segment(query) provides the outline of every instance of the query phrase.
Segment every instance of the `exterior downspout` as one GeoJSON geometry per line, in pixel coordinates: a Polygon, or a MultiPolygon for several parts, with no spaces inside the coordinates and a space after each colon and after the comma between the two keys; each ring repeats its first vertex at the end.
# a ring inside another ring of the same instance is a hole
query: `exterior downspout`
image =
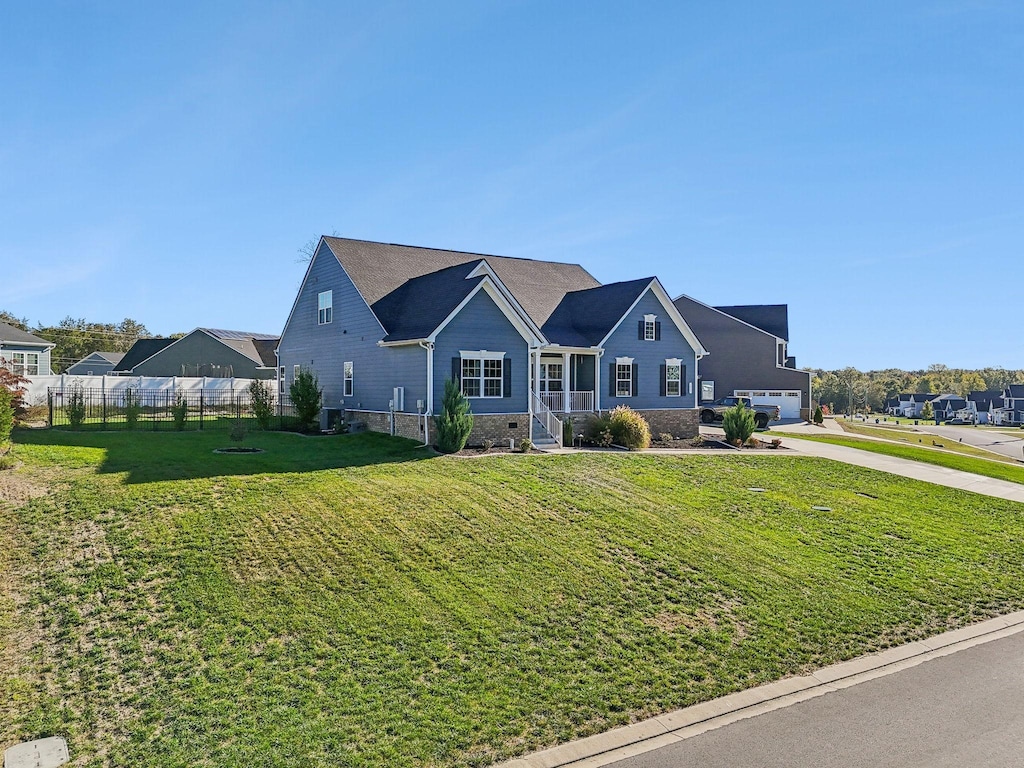
{"type": "Polygon", "coordinates": [[[432,413],[433,393],[433,381],[434,377],[433,366],[433,360],[434,344],[431,340],[426,342],[422,341],[418,345],[426,351],[426,396],[427,400],[424,412],[424,445],[430,445],[429,434],[429,420],[432,413]]]}

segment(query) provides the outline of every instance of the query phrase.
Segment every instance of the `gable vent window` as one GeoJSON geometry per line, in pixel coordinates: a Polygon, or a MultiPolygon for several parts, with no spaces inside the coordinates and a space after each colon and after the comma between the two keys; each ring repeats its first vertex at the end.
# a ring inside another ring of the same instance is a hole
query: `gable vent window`
{"type": "Polygon", "coordinates": [[[333,311],[333,291],[329,290],[318,293],[318,324],[322,325],[331,323],[333,311]]]}

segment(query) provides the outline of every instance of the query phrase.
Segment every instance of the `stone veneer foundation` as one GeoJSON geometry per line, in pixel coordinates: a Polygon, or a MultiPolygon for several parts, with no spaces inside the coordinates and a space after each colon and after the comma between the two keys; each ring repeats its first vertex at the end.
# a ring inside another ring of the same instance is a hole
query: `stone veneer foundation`
{"type": "MultiPolygon", "coordinates": [[[[467,446],[480,446],[486,438],[498,445],[508,445],[509,439],[513,439],[516,446],[523,439],[530,437],[530,417],[528,413],[495,415],[483,414],[474,414],[473,429],[467,442],[467,446]]],[[[376,432],[391,433],[390,414],[385,412],[346,410],[346,420],[350,423],[364,422],[368,430],[376,432]]],[[[420,441],[424,441],[423,427],[425,418],[419,414],[395,413],[394,418],[395,435],[420,441]]],[[[436,417],[430,417],[430,441],[432,445],[436,440],[436,417]]]]}

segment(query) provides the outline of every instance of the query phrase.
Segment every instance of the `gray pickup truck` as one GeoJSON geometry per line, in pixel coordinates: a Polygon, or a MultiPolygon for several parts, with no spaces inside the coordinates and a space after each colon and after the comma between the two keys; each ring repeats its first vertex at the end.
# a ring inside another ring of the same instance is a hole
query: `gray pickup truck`
{"type": "Polygon", "coordinates": [[[751,408],[754,412],[755,425],[761,429],[766,428],[769,422],[780,418],[780,410],[778,406],[772,405],[754,405],[748,397],[724,397],[707,404],[701,404],[700,409],[700,418],[702,423],[709,424],[722,421],[724,412],[733,407],[739,402],[743,402],[746,407],[751,408]]]}

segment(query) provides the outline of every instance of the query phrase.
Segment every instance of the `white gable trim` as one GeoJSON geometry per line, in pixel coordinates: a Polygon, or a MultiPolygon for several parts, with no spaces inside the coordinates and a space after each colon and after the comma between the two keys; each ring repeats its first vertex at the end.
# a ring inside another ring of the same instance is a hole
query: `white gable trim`
{"type": "Polygon", "coordinates": [[[684,337],[695,352],[697,360],[709,354],[686,322],[675,307],[670,298],[658,279],[654,278],[648,286],[639,295],[609,332],[597,346],[603,348],[609,339],[618,329],[628,316],[644,297],[648,291],[652,292],[662,305],[669,318],[684,337]]]}
{"type": "Polygon", "coordinates": [[[486,275],[490,277],[509,303],[542,344],[548,344],[547,340],[540,329],[511,292],[490,266],[486,260],[481,260],[465,279],[469,279],[486,275]]]}
{"type": "Polygon", "coordinates": [[[364,303],[376,321],[384,334],[387,332],[351,278],[348,274],[337,255],[326,241],[322,234],[314,251],[294,300],[292,307],[280,336],[279,345],[284,339],[295,313],[298,302],[304,291],[312,269],[317,260],[322,246],[327,248],[351,283],[357,294],[364,303]]]}
{"type": "Polygon", "coordinates": [[[544,339],[532,329],[516,311],[512,304],[497,287],[494,280],[488,275],[484,275],[481,280],[459,304],[424,341],[435,342],[438,336],[455,318],[470,301],[481,291],[485,291],[499,309],[516,329],[526,342],[532,347],[543,345],[544,339]]]}

